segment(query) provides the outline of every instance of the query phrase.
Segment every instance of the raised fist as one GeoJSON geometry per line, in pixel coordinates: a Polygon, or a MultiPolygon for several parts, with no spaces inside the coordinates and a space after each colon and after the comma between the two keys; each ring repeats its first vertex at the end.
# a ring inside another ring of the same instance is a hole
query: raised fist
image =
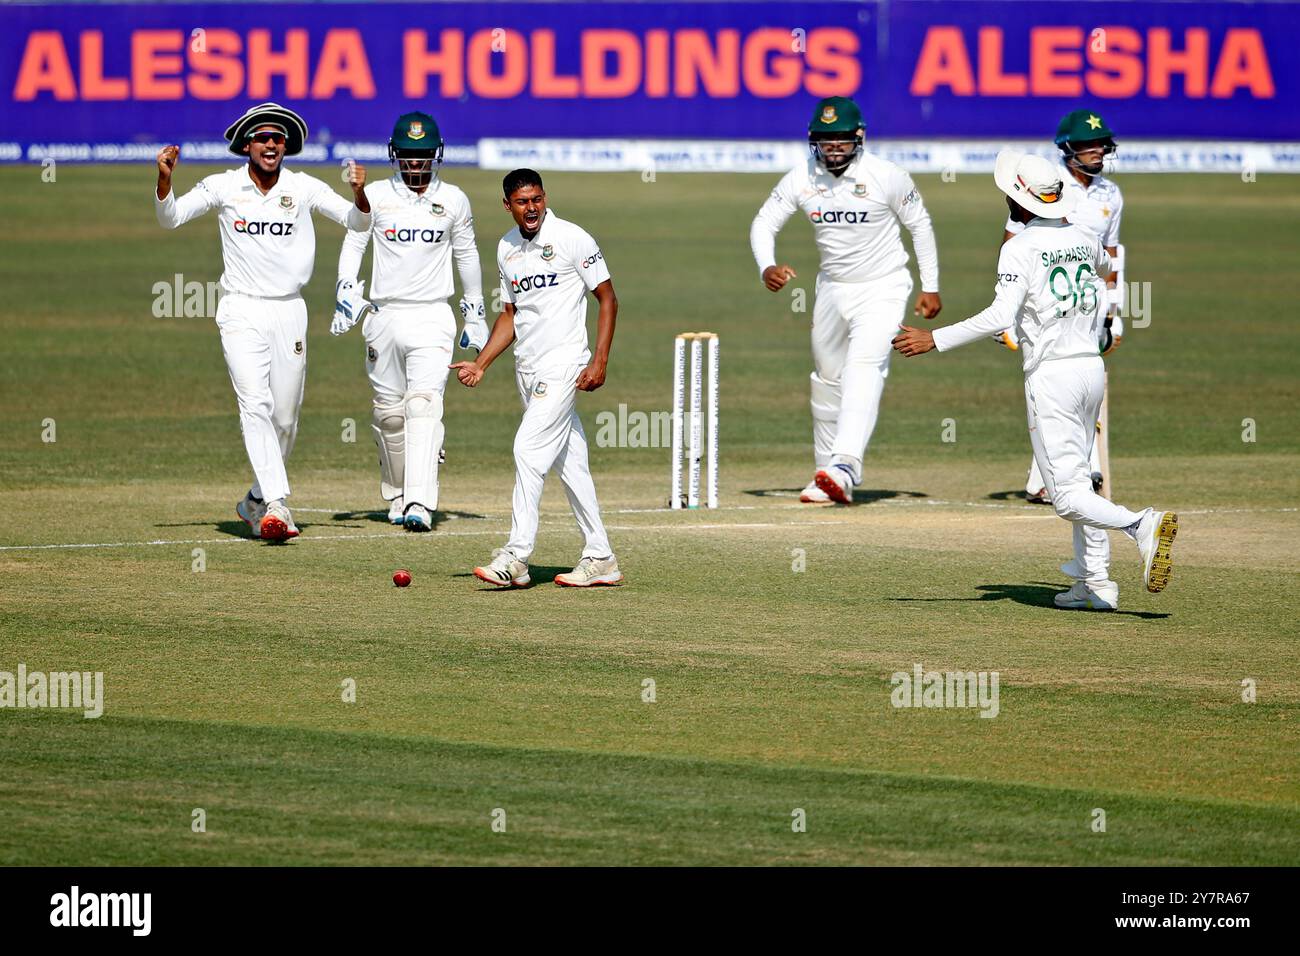
{"type": "Polygon", "coordinates": [[[363,189],[366,182],[366,170],[364,166],[358,163],[352,162],[347,166],[348,172],[347,181],[355,193],[360,193],[363,189]]]}
{"type": "Polygon", "coordinates": [[[169,177],[172,171],[179,159],[180,147],[175,145],[170,145],[162,148],[156,156],[159,173],[160,177],[169,177]]]}

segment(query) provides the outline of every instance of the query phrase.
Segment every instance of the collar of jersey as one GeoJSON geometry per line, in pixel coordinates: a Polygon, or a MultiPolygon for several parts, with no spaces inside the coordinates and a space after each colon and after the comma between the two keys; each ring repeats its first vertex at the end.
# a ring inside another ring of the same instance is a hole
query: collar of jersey
{"type": "Polygon", "coordinates": [[[422,194],[417,194],[401,180],[400,172],[395,174],[389,179],[395,193],[411,204],[416,204],[424,200],[432,202],[433,195],[441,185],[441,179],[434,179],[422,194]]]}
{"type": "Polygon", "coordinates": [[[281,191],[290,175],[290,171],[282,166],[275,185],[264,195],[249,172],[247,165],[241,169],[245,187],[252,190],[258,198],[265,200],[277,195],[281,191]]]}

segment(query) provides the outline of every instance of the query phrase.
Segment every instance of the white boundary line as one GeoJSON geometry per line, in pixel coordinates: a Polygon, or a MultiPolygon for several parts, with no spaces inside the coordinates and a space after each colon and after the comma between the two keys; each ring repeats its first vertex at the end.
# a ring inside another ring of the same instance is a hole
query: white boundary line
{"type": "MultiPolygon", "coordinates": [[[[260,538],[226,537],[217,539],[197,539],[9,545],[0,546],[0,552],[58,550],[103,549],[192,545],[257,544],[260,538]]],[[[796,527],[833,527],[834,523],[829,520],[739,523],[699,523],[683,519],[672,524],[610,526],[610,530],[622,532],[715,530],[796,527]]],[[[413,536],[397,528],[381,533],[324,535],[314,534],[297,538],[295,543],[389,539],[413,541],[425,539],[435,541],[441,538],[501,535],[507,533],[503,527],[475,530],[433,532],[427,535],[413,536]]],[[[1009,510],[1034,510],[1044,512],[1039,516],[1047,518],[1055,517],[1045,506],[994,502],[961,502],[938,499],[880,499],[871,504],[901,506],[937,506],[1009,510]]],[[[1300,507],[1273,508],[1179,509],[1179,515],[1201,515],[1253,513],[1296,513],[1300,507]]],[[[782,511],[806,514],[814,512],[833,513],[839,509],[826,506],[810,506],[801,510],[782,505],[726,506],[717,511],[782,511]]],[[[665,507],[647,509],[612,509],[606,514],[682,514],[665,507]]],[[[302,513],[355,513],[350,509],[296,508],[302,513]]],[[[501,516],[485,515],[482,520],[495,520],[501,516]]]]}

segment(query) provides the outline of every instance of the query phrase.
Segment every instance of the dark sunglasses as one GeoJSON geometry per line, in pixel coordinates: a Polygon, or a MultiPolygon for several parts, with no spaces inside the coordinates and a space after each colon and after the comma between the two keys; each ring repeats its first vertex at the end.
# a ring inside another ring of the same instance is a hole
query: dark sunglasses
{"type": "Polygon", "coordinates": [[[272,143],[277,145],[281,145],[285,143],[285,136],[281,133],[269,131],[250,133],[247,139],[251,142],[256,144],[265,143],[272,143]]]}

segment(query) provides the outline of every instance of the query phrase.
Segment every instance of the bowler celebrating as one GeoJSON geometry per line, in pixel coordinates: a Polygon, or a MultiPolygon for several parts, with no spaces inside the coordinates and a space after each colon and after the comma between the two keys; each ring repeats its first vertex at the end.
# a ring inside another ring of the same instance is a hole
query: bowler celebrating
{"type": "Polygon", "coordinates": [[[1139,513],[1111,502],[1094,492],[1088,462],[1104,390],[1105,370],[1096,345],[1103,322],[1104,277],[1112,268],[1109,257],[1095,233],[1066,221],[1074,201],[1063,185],[1060,169],[1043,158],[1006,149],[997,157],[994,180],[1007,197],[1012,219],[1026,227],[1002,246],[994,301],[987,309],[960,323],[931,331],[904,327],[893,343],[903,355],[918,355],[934,349],[945,351],[1014,325],[1023,358],[1029,430],[1034,454],[1057,514],[1073,523],[1075,584],[1053,598],[1056,606],[1069,609],[1116,610],[1119,586],[1109,579],[1108,556],[1086,546],[1085,529],[1121,530],[1137,543],[1143,562],[1143,579],[1148,591],[1159,592],[1165,588],[1172,571],[1171,547],[1177,530],[1177,514],[1149,509],[1139,513]]]}
{"type": "MultiPolygon", "coordinates": [[[[1117,150],[1112,130],[1098,114],[1088,109],[1077,109],[1065,115],[1058,125],[1054,142],[1061,151],[1061,173],[1066,192],[1073,195],[1070,222],[1095,234],[1117,268],[1123,268],[1118,259],[1123,200],[1119,186],[1103,174],[1106,159],[1117,150]]],[[[1099,352],[1105,356],[1121,343],[1124,331],[1120,309],[1123,303],[1123,290],[1116,287],[1118,270],[1107,276],[1106,320],[1099,334],[1099,352]]],[[[1026,493],[1030,501],[1047,503],[1045,482],[1032,458],[1026,484],[1026,493]]],[[[1094,488],[1108,496],[1111,489],[1101,489],[1102,474],[1095,441],[1090,462],[1094,488]]],[[[1018,347],[1012,329],[1007,329],[995,336],[999,342],[1014,350],[1018,347]]],[[[1005,225],[1004,242],[1023,230],[1024,226],[1010,217],[1005,225]]],[[[1093,544],[1105,546],[1105,536],[1101,534],[1093,544]]]]}
{"type": "Polygon", "coordinates": [[[450,261],[454,258],[464,292],[459,306],[465,325],[460,344],[481,349],[487,338],[480,270],[469,201],[464,192],[439,177],[444,145],[437,125],[430,115],[413,111],[398,118],[389,142],[389,157],[397,168],[393,176],[365,188],[373,213],[369,231],[349,230],[340,253],[332,334],[341,335],[364,317],[363,333],[367,349],[366,367],[373,389],[373,430],[379,453],[382,495],[389,503],[388,519],[413,531],[429,531],[438,505],[438,464],[444,436],[443,415],[445,386],[455,338],[455,322],[447,300],[455,292],[450,261]],[[374,250],[371,289],[374,312],[364,298],[364,281],[356,281],[363,255],[373,234],[374,250]]]}
{"type": "Polygon", "coordinates": [[[576,390],[593,391],[604,383],[617,314],[617,299],[601,249],[587,232],[548,209],[541,177],[531,169],[517,169],[503,178],[504,204],[517,224],[498,244],[498,265],[504,302],[488,341],[475,361],[454,363],[460,382],[474,388],[495,359],[515,341],[516,380],[525,411],[514,443],[515,481],[510,539],[488,565],[473,569],[476,577],[501,587],[524,586],[530,582],[528,561],[534,549],[544,477],[555,468],[586,542],[575,570],[555,576],[556,585],[569,586],[617,585],[624,580],[603,527],[588,461],[588,447],[576,407],[576,390]],[[595,355],[588,348],[586,293],[592,292],[599,306],[595,355]]]}
{"type": "Polygon", "coordinates": [[[352,206],[319,179],[282,168],[283,157],[300,153],[307,136],[306,123],[295,112],[271,102],[249,109],[224,132],[232,153],[249,158],[246,165],[206,177],[178,200],[171,189],[172,173],[179,159],[179,146],[164,147],[157,155],[156,215],[161,226],[172,229],[210,210],[217,210],[223,253],[222,295],[216,317],[226,363],[238,403],[244,443],[254,474],[253,486],[235,510],[258,537],[281,542],[299,534],[285,501],[291,493],[284,464],[294,445],[305,380],[307,311],[299,290],[309,281],[314,263],[315,239],[311,212],[316,211],[355,230],[369,229],[370,219],[363,166],[349,166],[348,180],[356,201],[352,206]]]}
{"type": "Polygon", "coordinates": [[[864,150],[864,123],[856,103],[844,97],[831,97],[819,102],[809,125],[810,158],[785,175],[755,216],[750,233],[751,248],[766,288],[778,293],[796,273],[787,265],[776,265],[775,237],[792,215],[801,210],[811,222],[820,256],[812,330],[813,371],[811,383],[815,476],[801,494],[801,501],[852,503],[853,488],[861,482],[863,457],[875,426],[891,355],[890,343],[899,328],[913,286],[899,224],[908,227],[918,261],[922,291],[915,304],[915,313],[929,319],[940,313],[938,257],[931,220],[908,172],[864,150]]]}

